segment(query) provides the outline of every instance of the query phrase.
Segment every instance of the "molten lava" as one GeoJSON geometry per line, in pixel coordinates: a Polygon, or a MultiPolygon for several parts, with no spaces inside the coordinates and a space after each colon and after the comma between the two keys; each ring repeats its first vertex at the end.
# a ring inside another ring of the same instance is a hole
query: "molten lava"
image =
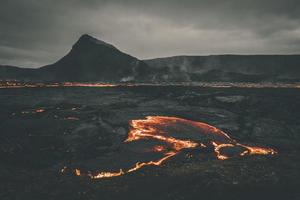
{"type": "Polygon", "coordinates": [[[116,84],[106,83],[102,83],[72,82],[67,82],[59,83],[55,82],[51,83],[21,82],[16,80],[12,81],[4,81],[0,80],[0,89],[11,88],[11,89],[16,88],[42,88],[65,87],[116,87],[120,86],[125,87],[153,86],[157,87],[166,86],[195,86],[213,88],[292,88],[299,89],[300,87],[299,83],[250,83],[218,82],[214,83],[206,82],[195,82],[191,83],[187,82],[165,83],[134,83],[136,84],[128,83],[120,83],[116,84]]]}
{"type": "Polygon", "coordinates": [[[42,113],[45,112],[45,109],[38,109],[34,112],[38,113],[42,113]]]}
{"type": "Polygon", "coordinates": [[[123,175],[124,173],[121,168],[119,172],[101,172],[96,175],[94,175],[88,174],[89,177],[93,179],[97,179],[106,178],[114,177],[123,175]]]}
{"type": "Polygon", "coordinates": [[[257,155],[271,155],[276,154],[276,151],[270,148],[256,147],[251,147],[238,143],[227,135],[226,133],[210,125],[203,123],[174,117],[158,116],[149,116],[145,118],[147,119],[135,120],[130,121],[130,130],[127,138],[124,143],[125,146],[132,142],[144,144],[154,142],[159,142],[159,145],[155,145],[151,148],[152,154],[160,155],[160,159],[138,162],[134,166],[127,168],[123,168],[116,172],[110,171],[102,171],[93,173],[89,172],[83,172],[78,169],[74,169],[74,174],[78,176],[87,176],[93,179],[99,179],[119,176],[133,172],[147,166],[159,166],[167,160],[181,152],[184,149],[192,149],[199,148],[211,150],[218,160],[224,160],[234,156],[257,155]]]}

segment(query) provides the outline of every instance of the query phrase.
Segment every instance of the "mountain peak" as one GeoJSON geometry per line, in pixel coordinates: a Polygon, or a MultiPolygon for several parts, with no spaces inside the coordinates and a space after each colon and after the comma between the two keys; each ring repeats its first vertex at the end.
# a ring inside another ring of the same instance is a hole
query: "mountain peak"
{"type": "Polygon", "coordinates": [[[96,38],[87,34],[83,34],[78,40],[75,44],[74,46],[82,46],[80,45],[84,44],[101,45],[112,48],[117,49],[114,46],[110,44],[96,38]]]}
{"type": "Polygon", "coordinates": [[[87,34],[84,34],[80,36],[79,40],[90,40],[95,39],[98,40],[92,36],[87,34]]]}

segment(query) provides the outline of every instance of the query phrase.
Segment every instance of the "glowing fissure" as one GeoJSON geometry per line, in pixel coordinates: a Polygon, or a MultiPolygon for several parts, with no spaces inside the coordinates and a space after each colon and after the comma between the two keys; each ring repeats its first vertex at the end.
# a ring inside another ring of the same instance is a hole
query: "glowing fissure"
{"type": "Polygon", "coordinates": [[[119,83],[115,84],[109,83],[99,83],[77,82],[67,82],[57,83],[55,82],[51,83],[21,82],[17,80],[13,81],[6,81],[0,80],[0,89],[3,88],[38,88],[45,87],[43,88],[56,87],[110,87],[123,86],[127,87],[150,86],[159,86],[157,87],[166,86],[197,86],[201,87],[220,88],[293,88],[300,89],[300,83],[249,83],[227,82],[218,82],[214,83],[206,82],[197,82],[193,83],[187,82],[180,82],[164,84],[165,83],[119,83]]]}
{"type": "MultiPolygon", "coordinates": [[[[163,143],[163,145],[156,145],[152,148],[152,152],[163,156],[157,160],[152,160],[145,162],[138,162],[132,167],[128,169],[121,169],[117,172],[101,172],[95,173],[87,172],[85,173],[78,169],[73,170],[76,176],[87,176],[93,179],[97,179],[121,176],[138,170],[146,166],[159,166],[167,160],[176,155],[184,149],[201,148],[210,148],[218,160],[224,160],[229,159],[232,155],[224,153],[223,150],[237,148],[239,149],[234,156],[256,155],[272,155],[277,153],[276,151],[270,148],[258,147],[252,147],[238,143],[222,131],[210,125],[200,122],[193,121],[175,117],[157,116],[149,116],[145,119],[139,120],[132,120],[130,123],[131,128],[128,134],[128,138],[124,141],[124,145],[134,141],[158,141],[163,143]],[[180,139],[186,135],[191,137],[187,139],[180,139]],[[180,138],[176,138],[179,134],[180,138]]],[[[65,167],[62,171],[65,171],[65,167]]]]}
{"type": "Polygon", "coordinates": [[[73,82],[55,83],[32,83],[14,82],[0,82],[0,89],[3,88],[44,88],[63,87],[114,87],[119,86],[115,84],[103,83],[87,83],[73,82]]]}

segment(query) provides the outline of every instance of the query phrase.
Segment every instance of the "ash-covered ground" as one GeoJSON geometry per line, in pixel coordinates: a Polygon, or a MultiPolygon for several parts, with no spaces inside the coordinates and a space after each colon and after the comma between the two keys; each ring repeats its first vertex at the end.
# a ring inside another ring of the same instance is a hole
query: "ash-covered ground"
{"type": "Polygon", "coordinates": [[[139,86],[129,87],[122,86],[103,88],[91,88],[77,87],[0,89],[0,200],[24,200],[45,199],[66,200],[87,199],[92,200],[106,199],[110,200],[119,199],[226,199],[300,199],[300,155],[300,89],[276,88],[210,88],[175,86],[139,86]],[[123,159],[135,159],[130,156],[126,157],[121,147],[129,130],[129,120],[142,119],[146,116],[170,116],[208,123],[226,132],[234,139],[244,144],[269,147],[279,151],[276,155],[261,156],[257,155],[218,160],[208,152],[193,150],[184,151],[159,166],[147,166],[135,172],[118,177],[96,180],[85,177],[76,177],[73,172],[60,173],[65,166],[71,169],[96,170],[105,161],[107,165],[116,166],[123,159]],[[118,153],[123,156],[119,159],[111,160],[111,155],[118,153]]]}

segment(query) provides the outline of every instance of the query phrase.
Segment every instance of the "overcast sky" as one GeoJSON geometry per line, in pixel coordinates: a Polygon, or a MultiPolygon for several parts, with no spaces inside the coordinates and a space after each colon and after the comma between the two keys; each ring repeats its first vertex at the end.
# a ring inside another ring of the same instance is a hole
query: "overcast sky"
{"type": "Polygon", "coordinates": [[[239,54],[300,54],[300,0],[294,0],[1,0],[0,5],[0,64],[7,64],[28,67],[36,67],[55,62],[69,51],[72,45],[82,34],[87,33],[104,41],[111,43],[121,50],[141,59],[177,55],[239,54]]]}

